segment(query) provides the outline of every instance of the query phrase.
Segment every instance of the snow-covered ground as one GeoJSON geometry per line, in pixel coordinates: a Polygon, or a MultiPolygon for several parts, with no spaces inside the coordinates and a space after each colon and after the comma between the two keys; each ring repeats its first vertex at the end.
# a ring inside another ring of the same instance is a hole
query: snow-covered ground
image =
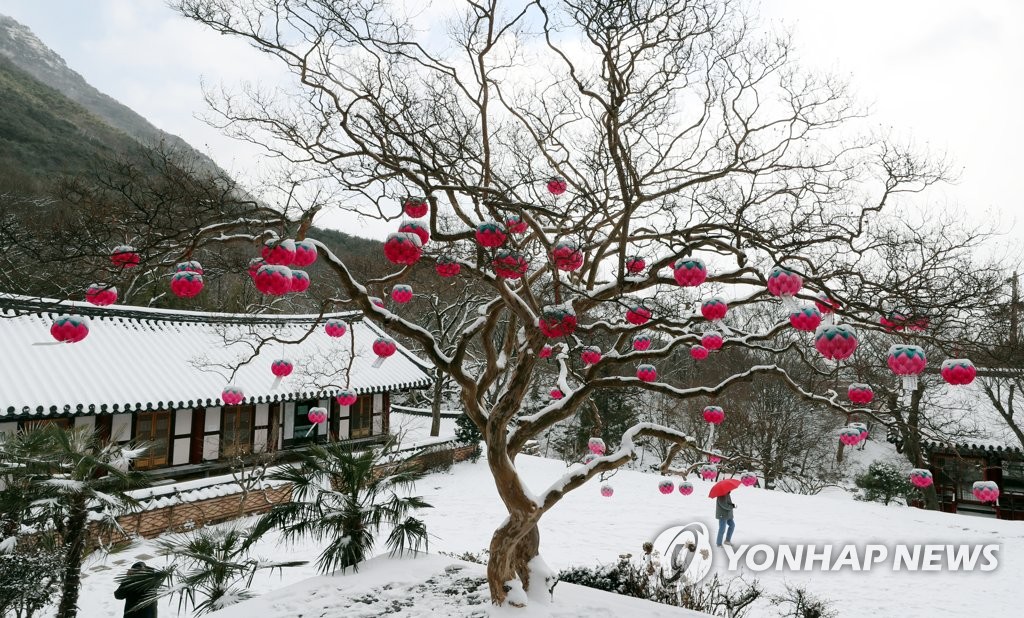
{"type": "MultiPolygon", "coordinates": [[[[1020,615],[1018,582],[1024,573],[1024,523],[857,502],[840,490],[812,497],[740,487],[734,494],[737,526],[734,543],[856,544],[935,543],[999,543],[999,568],[993,572],[893,572],[887,567],[866,572],[748,573],[747,578],[757,577],[769,592],[780,592],[786,583],[805,586],[809,591],[831,600],[841,616],[959,617],[977,615],[1004,617],[1020,615]]],[[[706,498],[711,482],[695,481],[696,490],[692,496],[662,495],[656,490],[659,476],[622,470],[608,482],[616,489],[613,498],[602,498],[595,482],[571,493],[541,520],[542,554],[552,569],[614,562],[621,553],[641,554],[641,544],[671,525],[699,521],[713,525],[714,502],[706,498]]],[[[431,474],[420,483],[417,492],[436,507],[424,512],[430,536],[430,552],[478,552],[487,546],[492,531],[505,517],[484,460],[474,463],[460,463],[447,473],[431,474]]],[[[82,615],[92,617],[120,616],[121,604],[112,598],[113,579],[138,557],[152,555],[152,545],[144,543],[123,554],[106,557],[99,566],[115,567],[97,572],[97,562],[90,562],[84,583],[82,615]]],[[[567,470],[562,462],[521,455],[516,462],[533,493],[540,493],[567,470]]],[[[252,589],[271,600],[270,591],[316,575],[311,565],[257,578],[252,589]]],[[[256,548],[256,555],[314,560],[318,549],[307,544],[277,548],[273,539],[266,539],[256,548]]],[[[778,615],[765,604],[749,615],[754,617],[778,615]]],[[[725,568],[725,554],[715,553],[715,569],[725,568]]],[[[160,608],[163,618],[178,615],[173,607],[160,608]]],[[[313,613],[303,615],[350,615],[313,613]]]]}
{"type": "MultiPolygon", "coordinates": [[[[398,435],[403,443],[421,442],[430,438],[431,417],[423,416],[394,411],[390,415],[390,430],[392,434],[398,435]]],[[[439,437],[443,438],[455,436],[455,419],[441,417],[439,437]]]]}

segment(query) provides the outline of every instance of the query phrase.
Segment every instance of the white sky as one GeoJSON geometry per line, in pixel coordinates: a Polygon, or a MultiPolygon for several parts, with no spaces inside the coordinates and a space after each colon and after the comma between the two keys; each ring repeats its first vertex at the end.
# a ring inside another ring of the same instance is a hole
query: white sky
{"type": "MultiPolygon", "coordinates": [[[[856,3],[813,0],[765,0],[757,5],[764,23],[793,32],[799,58],[807,65],[848,76],[861,100],[871,105],[873,122],[935,150],[947,152],[962,170],[958,184],[930,194],[930,204],[957,204],[969,222],[982,223],[997,219],[1015,243],[1024,240],[1024,210],[1016,183],[1024,135],[1024,2],[1013,0],[862,0],[856,3]]],[[[235,84],[245,79],[270,83],[286,78],[275,64],[237,40],[222,37],[177,16],[160,0],[0,0],[0,12],[24,23],[98,89],[120,100],[166,131],[179,135],[243,179],[259,166],[258,150],[224,137],[196,117],[205,111],[201,82],[235,84]]],[[[350,214],[338,214],[319,223],[352,230],[356,223],[350,214]]],[[[363,233],[383,237],[386,227],[362,225],[363,233]]]]}

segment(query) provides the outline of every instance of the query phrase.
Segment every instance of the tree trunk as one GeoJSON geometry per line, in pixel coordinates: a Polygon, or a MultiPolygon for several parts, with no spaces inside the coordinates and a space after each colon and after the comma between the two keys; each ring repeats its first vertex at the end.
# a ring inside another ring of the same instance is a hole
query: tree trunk
{"type": "Polygon", "coordinates": [[[78,611],[77,605],[80,587],[81,566],[85,550],[87,519],[87,510],[84,496],[79,496],[73,500],[72,507],[65,534],[65,564],[62,579],[62,593],[57,613],[55,618],[76,618],[78,611]]]}
{"type": "MultiPolygon", "coordinates": [[[[509,589],[505,583],[518,578],[526,592],[530,589],[530,581],[528,564],[539,552],[539,529],[534,521],[512,514],[506,522],[494,532],[490,545],[487,569],[488,582],[491,594],[492,604],[505,605],[509,589]]],[[[513,607],[523,607],[520,602],[509,602],[513,607]]]]}
{"type": "Polygon", "coordinates": [[[431,438],[439,436],[441,415],[441,406],[444,380],[439,371],[436,375],[433,391],[433,396],[431,404],[432,418],[430,433],[431,438]]]}

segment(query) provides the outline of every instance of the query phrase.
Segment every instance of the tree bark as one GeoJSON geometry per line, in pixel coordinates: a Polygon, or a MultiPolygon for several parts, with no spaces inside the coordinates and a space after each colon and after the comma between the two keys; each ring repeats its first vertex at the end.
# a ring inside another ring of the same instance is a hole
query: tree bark
{"type": "Polygon", "coordinates": [[[76,618],[78,614],[78,609],[77,605],[80,588],[81,566],[84,554],[87,520],[87,510],[84,496],[78,496],[73,500],[71,513],[67,525],[65,541],[65,565],[62,580],[62,593],[57,613],[55,618],[76,618]]]}
{"type": "Polygon", "coordinates": [[[430,432],[430,437],[435,437],[439,436],[441,415],[441,406],[444,380],[442,374],[436,371],[431,405],[432,417],[430,432]]]}
{"type": "MultiPolygon", "coordinates": [[[[510,514],[509,519],[493,533],[490,545],[487,572],[492,602],[497,605],[504,605],[507,599],[508,588],[505,583],[519,578],[524,590],[528,591],[530,586],[529,563],[539,552],[539,530],[535,522],[518,514],[510,514]]],[[[508,603],[515,607],[523,607],[518,603],[508,603]]]]}

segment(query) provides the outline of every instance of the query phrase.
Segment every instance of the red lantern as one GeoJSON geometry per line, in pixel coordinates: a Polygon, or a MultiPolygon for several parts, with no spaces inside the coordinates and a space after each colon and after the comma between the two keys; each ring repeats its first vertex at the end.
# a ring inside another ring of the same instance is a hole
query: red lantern
{"type": "Polygon", "coordinates": [[[932,485],[934,481],[932,473],[926,469],[916,468],[911,470],[910,475],[910,482],[916,487],[923,489],[932,485]]]}
{"type": "Polygon", "coordinates": [[[626,258],[625,267],[628,272],[632,274],[640,274],[646,267],[646,262],[642,257],[634,255],[626,258]]]}
{"type": "Polygon", "coordinates": [[[993,481],[977,481],[973,483],[972,492],[976,499],[982,502],[991,502],[995,503],[998,499],[1000,492],[998,484],[993,481]]]}
{"type": "Polygon", "coordinates": [[[183,298],[191,298],[199,294],[202,290],[204,286],[203,275],[188,271],[180,271],[173,274],[170,283],[171,291],[177,296],[183,298]]]}
{"type": "Polygon", "coordinates": [[[856,405],[868,405],[873,399],[874,394],[871,385],[859,383],[852,383],[848,389],[848,397],[851,402],[856,405]]]}
{"type": "Polygon", "coordinates": [[[710,451],[708,457],[708,461],[711,463],[716,464],[721,462],[721,458],[722,452],[718,449],[714,449],[710,451]]]}
{"type": "Polygon", "coordinates": [[[368,299],[372,305],[381,308],[385,308],[385,302],[381,298],[374,296],[369,296],[368,299]]]}
{"type": "Polygon", "coordinates": [[[419,197],[407,197],[403,204],[403,210],[406,215],[413,218],[423,218],[428,212],[428,205],[426,199],[419,197]]]}
{"type": "Polygon", "coordinates": [[[519,279],[525,275],[528,271],[529,265],[528,261],[524,255],[515,251],[501,249],[496,252],[492,265],[497,276],[506,279],[519,279]]]}
{"type": "Polygon", "coordinates": [[[141,256],[131,245],[119,245],[112,250],[111,256],[111,260],[114,265],[124,268],[133,268],[138,266],[141,262],[141,256]]]}
{"type": "Polygon", "coordinates": [[[593,365],[601,361],[602,355],[600,348],[593,346],[586,346],[581,353],[581,360],[586,365],[593,365]]]}
{"type": "Polygon", "coordinates": [[[508,232],[517,235],[525,234],[528,230],[528,224],[516,213],[506,215],[505,226],[508,232]]]}
{"type": "Polygon", "coordinates": [[[62,314],[55,319],[50,328],[51,336],[56,340],[63,343],[75,343],[84,339],[89,333],[89,323],[87,318],[81,316],[62,314]]]}
{"type": "Polygon", "coordinates": [[[401,233],[406,233],[415,234],[420,240],[422,247],[428,244],[430,237],[428,228],[420,222],[409,220],[402,223],[398,230],[401,233]]]}
{"type": "Polygon", "coordinates": [[[495,248],[503,245],[507,238],[507,234],[503,225],[493,221],[486,221],[478,224],[475,235],[478,244],[486,248],[495,248]]]}
{"type": "Polygon", "coordinates": [[[606,483],[601,485],[600,489],[600,493],[602,497],[609,498],[613,496],[614,492],[613,487],[609,484],[606,483]]]}
{"type": "Polygon", "coordinates": [[[637,367],[636,375],[639,380],[649,383],[654,382],[657,378],[657,372],[655,367],[650,364],[642,364],[637,367]]]}
{"type": "Polygon", "coordinates": [[[228,383],[224,388],[222,392],[221,399],[224,404],[231,406],[241,404],[244,400],[245,396],[243,390],[239,387],[228,383]]]}
{"type": "Polygon", "coordinates": [[[815,302],[816,307],[821,314],[830,314],[835,312],[839,307],[838,302],[830,298],[823,292],[822,292],[817,295],[815,302]]]}
{"type": "Polygon", "coordinates": [[[568,306],[562,305],[544,307],[538,325],[543,334],[550,338],[556,338],[571,335],[575,330],[577,326],[577,318],[574,312],[568,306]]]}
{"type": "Polygon", "coordinates": [[[570,239],[564,239],[557,242],[552,250],[552,258],[557,269],[565,271],[576,271],[581,267],[584,261],[584,257],[582,251],[580,251],[576,242],[570,239]]]}
{"type": "Polygon", "coordinates": [[[200,275],[204,274],[203,268],[199,262],[192,260],[178,263],[175,268],[175,272],[193,272],[200,275]]]}
{"type": "Polygon", "coordinates": [[[680,258],[673,264],[673,274],[676,281],[680,286],[687,287],[695,287],[700,285],[706,280],[707,274],[707,270],[703,261],[698,258],[680,258]]]}
{"type": "Polygon", "coordinates": [[[259,268],[267,263],[261,258],[254,258],[249,261],[247,269],[250,277],[254,282],[259,268]]]}
{"type": "Polygon", "coordinates": [[[383,249],[386,259],[392,263],[400,265],[411,265],[417,262],[422,255],[422,244],[419,237],[415,234],[396,232],[390,234],[385,241],[383,249]]]}
{"type": "Polygon", "coordinates": [[[757,475],[751,472],[743,472],[740,477],[741,484],[744,486],[749,487],[756,485],[758,481],[757,475]]]}
{"type": "Polygon", "coordinates": [[[767,288],[770,294],[785,299],[790,299],[802,290],[803,280],[800,275],[782,267],[775,267],[769,274],[767,280],[767,288]]]}
{"type": "Polygon", "coordinates": [[[336,396],[337,403],[341,406],[350,406],[356,403],[358,397],[354,390],[348,389],[341,389],[336,396]]]}
{"type": "Polygon", "coordinates": [[[704,464],[698,467],[698,473],[702,479],[707,480],[714,480],[718,475],[718,470],[716,465],[710,464],[704,464]]]}
{"type": "Polygon", "coordinates": [[[632,339],[632,346],[635,351],[645,351],[649,349],[653,342],[652,338],[648,335],[642,334],[637,334],[632,339]]]}
{"type": "Polygon", "coordinates": [[[888,352],[887,364],[894,374],[903,378],[904,390],[909,392],[917,389],[917,376],[923,372],[927,364],[925,352],[921,347],[912,345],[893,345],[888,352]]]}
{"type": "Polygon", "coordinates": [[[553,350],[552,346],[546,344],[542,346],[542,347],[538,354],[538,357],[544,359],[550,358],[552,356],[553,350]]]}
{"type": "Polygon", "coordinates": [[[727,303],[719,297],[714,297],[703,302],[701,306],[701,312],[704,318],[710,321],[716,321],[721,320],[726,316],[728,309],[727,303]]]}
{"type": "Polygon", "coordinates": [[[952,385],[966,385],[972,383],[976,376],[976,368],[970,360],[966,359],[948,359],[942,362],[940,370],[940,374],[946,382],[952,385]]]}
{"type": "Polygon", "coordinates": [[[675,483],[670,479],[665,479],[660,481],[658,485],[659,492],[664,495],[672,495],[675,491],[675,483]]]}
{"type": "Polygon", "coordinates": [[[916,317],[909,318],[907,323],[910,331],[919,332],[925,331],[931,322],[927,316],[914,316],[916,317]]]}
{"type": "Polygon", "coordinates": [[[294,242],[295,250],[295,254],[292,263],[293,266],[304,267],[308,266],[316,262],[318,256],[318,252],[315,244],[310,240],[303,240],[294,242]]]}
{"type": "Polygon", "coordinates": [[[384,358],[388,358],[396,352],[397,348],[396,343],[392,339],[385,337],[378,337],[373,344],[372,348],[374,353],[379,357],[384,358]]]}
{"type": "Polygon", "coordinates": [[[842,427],[839,434],[839,438],[842,443],[847,446],[853,446],[862,441],[860,429],[852,426],[842,427]]]}
{"type": "Polygon", "coordinates": [[[566,192],[567,188],[567,183],[562,177],[553,177],[547,181],[547,190],[552,194],[557,196],[566,192]]]}
{"type": "Polygon", "coordinates": [[[706,406],[703,410],[703,417],[706,422],[713,425],[720,425],[724,420],[725,416],[723,408],[716,406],[706,406]]]}
{"type": "Polygon", "coordinates": [[[701,339],[701,345],[709,351],[714,351],[722,348],[724,341],[722,335],[716,331],[712,330],[704,333],[701,339]]]}
{"type": "Polygon", "coordinates": [[[322,423],[326,421],[328,417],[328,412],[326,408],[320,407],[311,407],[307,413],[308,420],[314,425],[322,423]]]}
{"type": "Polygon", "coordinates": [[[859,342],[856,331],[852,326],[842,324],[821,326],[816,330],[815,339],[815,348],[828,360],[843,360],[850,357],[855,351],[859,342]]]}
{"type": "Polygon", "coordinates": [[[550,397],[555,400],[559,400],[563,398],[564,394],[562,392],[559,388],[554,388],[550,390],[550,397]]]}
{"type": "Polygon", "coordinates": [[[706,359],[709,355],[709,351],[701,345],[695,345],[690,348],[690,354],[693,359],[699,361],[706,359]]]}
{"type": "Polygon", "coordinates": [[[342,320],[338,318],[330,318],[326,320],[324,328],[327,335],[333,338],[339,338],[345,335],[347,328],[347,324],[342,320]]]}
{"type": "Polygon", "coordinates": [[[398,284],[393,287],[391,293],[391,297],[396,303],[403,304],[410,302],[413,297],[413,290],[411,286],[402,284],[398,284]]]}
{"type": "Polygon", "coordinates": [[[277,359],[272,362],[271,367],[272,374],[278,377],[286,377],[292,373],[294,367],[292,363],[285,359],[277,359]]]}
{"type": "Polygon", "coordinates": [[[292,286],[292,274],[290,269],[286,266],[270,264],[265,264],[258,269],[254,280],[256,288],[263,294],[278,296],[291,292],[292,286]]]}
{"type": "Polygon", "coordinates": [[[261,253],[262,257],[267,264],[285,266],[289,266],[294,262],[296,250],[294,241],[290,239],[282,240],[270,240],[266,241],[261,253]]]}
{"type": "Polygon", "coordinates": [[[626,321],[635,325],[644,325],[652,318],[652,312],[641,304],[636,303],[629,306],[627,309],[625,316],[626,321]]]}
{"type": "Polygon", "coordinates": [[[678,489],[679,493],[685,496],[691,495],[694,491],[694,487],[692,483],[688,482],[683,482],[679,484],[678,489]]]}
{"type": "Polygon", "coordinates": [[[291,292],[296,293],[300,293],[306,291],[310,286],[311,282],[308,274],[303,270],[291,269],[291,292]]]}
{"type": "Polygon", "coordinates": [[[606,444],[601,437],[592,437],[588,439],[588,449],[591,454],[602,456],[606,453],[606,444]]]}
{"type": "Polygon", "coordinates": [[[906,328],[907,317],[901,313],[894,312],[887,315],[882,315],[879,320],[880,324],[887,332],[902,331],[906,328]]]}
{"type": "Polygon", "coordinates": [[[97,306],[107,306],[116,303],[118,294],[116,287],[107,284],[93,283],[87,289],[85,295],[86,301],[97,306]]]}
{"type": "Polygon", "coordinates": [[[816,307],[803,307],[792,312],[789,319],[792,326],[797,330],[807,332],[814,332],[821,324],[823,319],[822,315],[816,307]]]}
{"type": "Polygon", "coordinates": [[[457,262],[449,258],[441,257],[436,260],[435,270],[440,277],[447,278],[457,276],[461,270],[461,265],[457,262]]]}

